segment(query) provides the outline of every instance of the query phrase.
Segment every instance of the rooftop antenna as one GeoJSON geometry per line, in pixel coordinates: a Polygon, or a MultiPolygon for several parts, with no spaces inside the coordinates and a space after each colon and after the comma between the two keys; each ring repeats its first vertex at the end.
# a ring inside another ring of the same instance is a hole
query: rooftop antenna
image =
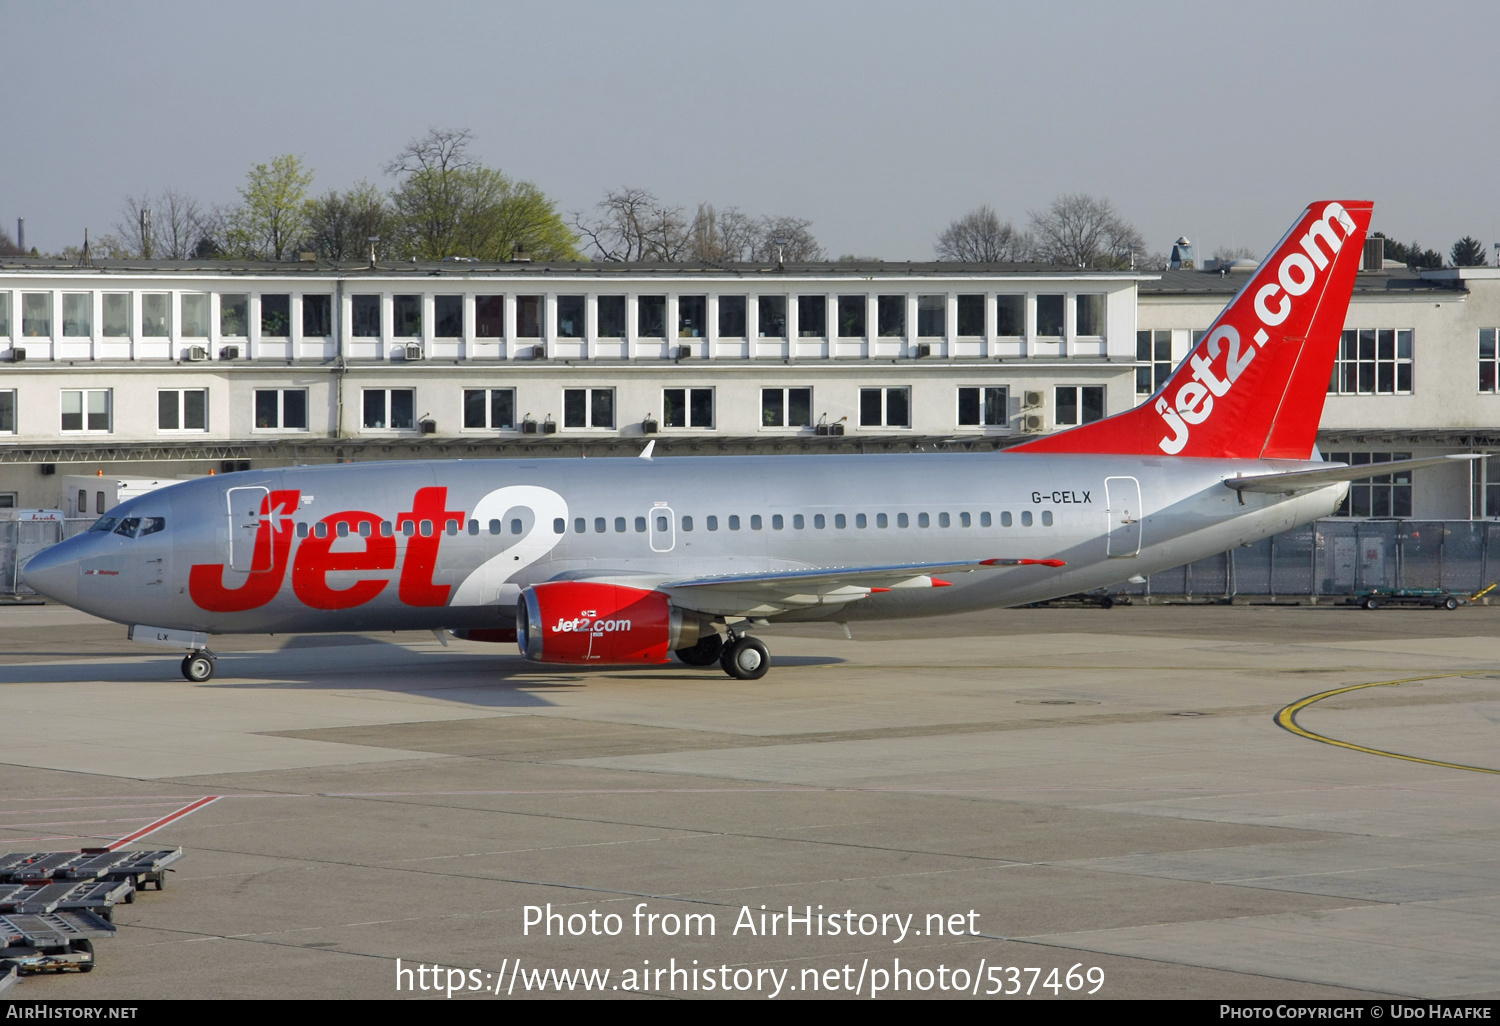
{"type": "Polygon", "coordinates": [[[141,255],[143,259],[151,259],[153,255],[151,233],[151,213],[149,208],[142,207],[139,216],[141,247],[141,255]]]}
{"type": "Polygon", "coordinates": [[[367,239],[369,246],[369,268],[373,271],[376,267],[376,245],[380,240],[380,236],[371,236],[367,239]]]}
{"type": "Polygon", "coordinates": [[[88,232],[86,227],[85,231],[83,244],[77,264],[80,267],[93,267],[88,232]]]}
{"type": "Polygon", "coordinates": [[[777,255],[776,262],[778,270],[784,269],[784,248],[790,244],[791,239],[784,236],[779,236],[772,239],[772,243],[776,248],[777,255]]]}

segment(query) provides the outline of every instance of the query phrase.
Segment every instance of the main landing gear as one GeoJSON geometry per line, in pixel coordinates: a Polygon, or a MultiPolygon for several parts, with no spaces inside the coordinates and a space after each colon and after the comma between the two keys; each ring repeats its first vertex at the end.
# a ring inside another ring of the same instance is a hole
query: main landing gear
{"type": "Polygon", "coordinates": [[[195,683],[204,683],[213,677],[215,669],[215,656],[206,650],[193,651],[183,659],[181,666],[181,672],[188,681],[195,683]]]}
{"type": "Polygon", "coordinates": [[[769,654],[765,645],[757,639],[743,634],[724,636],[716,632],[703,634],[695,645],[673,652],[685,665],[703,667],[718,662],[726,674],[740,680],[756,680],[766,675],[770,665],[769,654]]]}

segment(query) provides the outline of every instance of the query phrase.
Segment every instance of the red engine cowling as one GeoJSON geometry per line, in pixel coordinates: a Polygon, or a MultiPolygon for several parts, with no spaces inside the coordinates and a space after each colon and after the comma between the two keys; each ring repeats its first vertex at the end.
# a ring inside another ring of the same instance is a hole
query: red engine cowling
{"type": "Polygon", "coordinates": [[[534,661],[553,663],[659,663],[667,661],[672,650],[695,643],[699,625],[695,619],[685,624],[681,613],[671,608],[668,597],[663,593],[611,584],[563,581],[541,584],[525,589],[518,600],[516,636],[522,654],[534,661]]]}

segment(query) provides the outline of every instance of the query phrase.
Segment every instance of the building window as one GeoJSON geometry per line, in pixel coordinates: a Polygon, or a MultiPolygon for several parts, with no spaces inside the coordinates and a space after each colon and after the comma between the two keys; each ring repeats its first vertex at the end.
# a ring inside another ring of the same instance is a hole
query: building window
{"type": "Polygon", "coordinates": [[[476,338],[504,338],[504,295],[482,295],[475,297],[476,325],[476,338]]]}
{"type": "Polygon", "coordinates": [[[1026,333],[1026,296],[1018,294],[1011,295],[1004,294],[996,296],[996,335],[1002,337],[1024,337],[1026,333]]]}
{"type": "Polygon", "coordinates": [[[415,428],[414,403],[414,389],[363,389],[363,427],[368,429],[409,430],[415,428]]]}
{"type": "Polygon", "coordinates": [[[512,430],[515,426],[515,391],[511,388],[465,389],[463,394],[464,429],[481,430],[512,430]]]}
{"type": "Polygon", "coordinates": [[[877,332],[880,337],[905,337],[905,327],[906,297],[899,295],[877,296],[877,332]]]}
{"type": "Polygon", "coordinates": [[[707,296],[679,296],[678,301],[678,338],[697,338],[706,337],[707,303],[707,296]]]}
{"type": "Polygon", "coordinates": [[[812,427],[811,406],[812,389],[807,387],[762,388],[762,427],[780,428],[784,427],[803,428],[812,427]]]}
{"type": "Polygon", "coordinates": [[[626,334],[626,297],[622,295],[598,296],[596,303],[598,338],[623,339],[626,334]]]}
{"type": "Polygon", "coordinates": [[[307,393],[306,389],[257,389],[254,394],[255,402],[255,425],[256,429],[287,430],[308,430],[307,393]]]}
{"type": "Polygon", "coordinates": [[[645,338],[666,338],[666,296],[637,296],[637,336],[645,338]]]}
{"type": "Polygon", "coordinates": [[[1137,332],[1136,392],[1139,397],[1148,396],[1165,386],[1171,375],[1171,330],[1142,330],[1137,332]]]}
{"type": "Polygon", "coordinates": [[[1008,410],[1008,388],[1004,386],[981,386],[977,387],[959,387],[958,392],[958,425],[963,426],[1004,427],[1009,425],[1008,410]]]}
{"type": "Polygon", "coordinates": [[[720,338],[735,339],[743,339],[746,335],[747,306],[746,297],[742,295],[719,296],[718,307],[718,334],[720,338]]]}
{"type": "Polygon", "coordinates": [[[981,295],[958,295],[957,300],[957,334],[962,337],[982,337],[985,333],[985,297],[981,295]]]}
{"type": "Polygon", "coordinates": [[[379,295],[356,295],[351,297],[352,335],[357,338],[382,338],[381,298],[379,295]]]}
{"type": "MultiPolygon", "coordinates": [[[[131,296],[127,293],[105,293],[102,298],[103,308],[102,330],[105,337],[125,338],[131,335],[131,296]]],[[[248,303],[248,297],[238,297],[243,299],[248,303]]]]}
{"type": "Polygon", "coordinates": [[[1062,337],[1064,333],[1064,320],[1065,296],[1045,294],[1036,296],[1037,336],[1042,337],[1062,337]]]}
{"type": "Polygon", "coordinates": [[[530,338],[535,339],[543,337],[544,297],[539,295],[517,296],[515,300],[516,334],[518,338],[530,338]]]}
{"type": "Polygon", "coordinates": [[[843,295],[838,297],[838,332],[840,338],[864,338],[866,334],[867,300],[864,295],[843,295]]]}
{"type": "Polygon", "coordinates": [[[1077,336],[1090,337],[1102,337],[1105,333],[1105,294],[1086,293],[1075,295],[1075,330],[1077,336]]]}
{"type": "Polygon", "coordinates": [[[860,393],[860,426],[865,427],[910,427],[910,391],[908,387],[890,387],[886,388],[861,388],[860,393]]]}
{"type": "Polygon", "coordinates": [[[1328,387],[1329,394],[1409,394],[1412,390],[1412,331],[1408,329],[1346,329],[1342,333],[1338,357],[1328,387]]]}
{"type": "Polygon", "coordinates": [[[393,335],[398,338],[421,338],[423,333],[422,318],[422,297],[418,295],[397,295],[392,298],[393,316],[393,335]]]}
{"type": "Polygon", "coordinates": [[[581,339],[585,334],[585,315],[586,301],[583,295],[567,295],[557,297],[557,334],[558,338],[581,339]]]}
{"type": "Polygon", "coordinates": [[[22,334],[26,337],[50,337],[52,333],[52,293],[22,293],[22,334]]]}
{"type": "Polygon", "coordinates": [[[326,338],[332,336],[332,297],[327,295],[306,295],[301,298],[302,310],[302,336],[306,338],[326,338]]]}
{"type": "MultiPolygon", "coordinates": [[[[245,338],[248,334],[249,296],[244,294],[231,294],[220,296],[220,336],[245,338]]],[[[110,296],[105,294],[105,334],[110,335],[111,312],[109,300],[110,296]]],[[[123,312],[122,320],[128,321],[128,305],[123,312]]]]}
{"type": "Polygon", "coordinates": [[[181,297],[182,323],[182,333],[184,338],[207,338],[209,333],[209,296],[205,294],[188,294],[181,297]]]}
{"type": "Polygon", "coordinates": [[[825,295],[798,296],[798,336],[802,338],[814,338],[821,339],[827,337],[827,303],[825,295]]]}
{"type": "Polygon", "coordinates": [[[564,390],[563,401],[563,426],[569,428],[613,429],[615,425],[614,404],[614,390],[610,388],[573,388],[564,390]]]}
{"type": "Polygon", "coordinates": [[[947,297],[943,295],[920,295],[917,300],[917,318],[918,336],[926,338],[945,338],[947,334],[946,315],[947,297]]]}
{"type": "Polygon", "coordinates": [[[12,434],[17,432],[17,391],[13,390],[0,390],[0,433],[12,434]]]}
{"type": "Polygon", "coordinates": [[[141,296],[142,312],[142,337],[151,338],[166,338],[171,336],[172,329],[171,318],[171,295],[163,293],[146,293],[141,296]]]}
{"type": "Polygon", "coordinates": [[[1494,328],[1479,329],[1479,388],[1481,392],[1493,392],[1500,391],[1500,386],[1497,386],[1497,356],[1497,341],[1500,341],[1500,329],[1494,328]]]}
{"type": "MultiPolygon", "coordinates": [[[[290,296],[285,294],[260,295],[260,333],[263,338],[288,338],[291,334],[290,305],[290,296]]],[[[143,304],[143,324],[145,317],[145,308],[143,304]]],[[[143,303],[148,297],[143,297],[143,303]]]]}
{"type": "Polygon", "coordinates": [[[61,390],[61,431],[66,432],[89,432],[106,433],[111,431],[112,398],[110,389],[90,389],[86,390],[61,390]]]}
{"type": "Polygon", "coordinates": [[[710,388],[669,388],[663,390],[663,426],[670,428],[712,428],[714,424],[714,390],[710,388]]]}
{"type": "Polygon", "coordinates": [[[759,338],[786,339],[787,327],[787,305],[785,296],[760,296],[758,300],[758,334],[759,338]]]}
{"type": "MultiPolygon", "coordinates": [[[[1351,517],[1410,517],[1412,513],[1412,477],[1409,469],[1353,481],[1340,507],[1333,515],[1351,517]]],[[[1411,458],[1410,452],[1333,452],[1326,455],[1328,461],[1356,466],[1411,458]]]]}
{"type": "Polygon", "coordinates": [[[13,509],[17,507],[18,493],[14,492],[0,492],[0,509],[13,509]]]}
{"type": "Polygon", "coordinates": [[[0,338],[9,338],[11,334],[10,319],[10,295],[8,291],[0,292],[0,338]]]}
{"type": "Polygon", "coordinates": [[[208,431],[207,405],[208,394],[206,389],[158,390],[158,429],[162,431],[208,431]]]}
{"type": "Polygon", "coordinates": [[[92,337],[92,293],[63,293],[63,337],[92,337]]]}
{"type": "MultiPolygon", "coordinates": [[[[1500,519],[1500,456],[1487,455],[1481,460],[1477,461],[1473,476],[1473,511],[1477,517],[1492,519],[1500,519]]],[[[0,402],[3,402],[3,393],[0,393],[0,402]]]]}
{"type": "Polygon", "coordinates": [[[1054,423],[1059,426],[1085,424],[1104,419],[1104,396],[1105,390],[1103,386],[1057,386],[1055,392],[1054,423]]]}

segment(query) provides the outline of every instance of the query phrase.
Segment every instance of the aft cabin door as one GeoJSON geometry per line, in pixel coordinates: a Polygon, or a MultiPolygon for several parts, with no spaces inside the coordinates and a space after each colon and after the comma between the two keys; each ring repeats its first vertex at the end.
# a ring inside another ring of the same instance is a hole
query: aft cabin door
{"type": "Polygon", "coordinates": [[[271,569],[272,561],[271,547],[268,543],[260,554],[255,551],[261,519],[261,511],[270,491],[264,487],[239,487],[230,489],[227,493],[229,524],[230,570],[242,572],[257,572],[271,569]]]}
{"type": "Polygon", "coordinates": [[[1133,477],[1110,477],[1105,480],[1108,522],[1107,555],[1111,558],[1128,558],[1137,556],[1141,547],[1141,494],[1138,480],[1133,477]]]}

